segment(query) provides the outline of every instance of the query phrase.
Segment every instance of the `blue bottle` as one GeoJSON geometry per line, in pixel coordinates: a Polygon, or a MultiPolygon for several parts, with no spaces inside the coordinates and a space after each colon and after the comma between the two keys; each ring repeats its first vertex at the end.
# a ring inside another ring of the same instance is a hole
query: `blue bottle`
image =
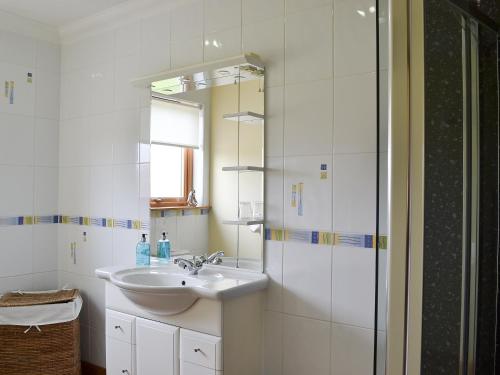
{"type": "Polygon", "coordinates": [[[149,266],[150,264],[150,245],[147,241],[146,238],[146,234],[142,234],[142,238],[141,239],[138,243],[136,247],[136,265],[139,266],[149,266]]]}
{"type": "Polygon", "coordinates": [[[168,262],[170,258],[170,242],[166,237],[166,232],[162,232],[162,239],[157,242],[157,256],[159,259],[160,263],[168,263],[168,262]]]}

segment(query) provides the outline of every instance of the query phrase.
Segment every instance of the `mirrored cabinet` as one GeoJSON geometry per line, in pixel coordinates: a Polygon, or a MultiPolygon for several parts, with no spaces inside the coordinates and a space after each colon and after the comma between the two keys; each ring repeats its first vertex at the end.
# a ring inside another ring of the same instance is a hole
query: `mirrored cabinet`
{"type": "Polygon", "coordinates": [[[262,271],[262,261],[264,230],[264,195],[265,165],[264,161],[265,93],[265,67],[256,55],[248,54],[230,59],[168,72],[158,75],[158,79],[149,78],[151,86],[151,122],[150,126],[151,148],[151,242],[154,243],[164,235],[170,242],[172,256],[197,256],[224,251],[220,265],[262,271]]]}

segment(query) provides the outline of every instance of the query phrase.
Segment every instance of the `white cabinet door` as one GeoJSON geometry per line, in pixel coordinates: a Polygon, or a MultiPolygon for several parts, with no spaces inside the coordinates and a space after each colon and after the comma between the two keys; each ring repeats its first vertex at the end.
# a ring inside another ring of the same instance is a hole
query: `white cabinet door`
{"type": "Polygon", "coordinates": [[[107,375],[133,375],[133,363],[132,359],[133,353],[133,346],[129,343],[108,337],[106,339],[106,371],[107,375]]]}
{"type": "Polygon", "coordinates": [[[217,371],[214,369],[212,369],[201,366],[187,362],[181,362],[181,375],[222,375],[222,371],[217,371]]]}
{"type": "Polygon", "coordinates": [[[136,367],[137,375],[179,375],[179,328],[165,324],[140,318],[136,318],[136,367]]]}

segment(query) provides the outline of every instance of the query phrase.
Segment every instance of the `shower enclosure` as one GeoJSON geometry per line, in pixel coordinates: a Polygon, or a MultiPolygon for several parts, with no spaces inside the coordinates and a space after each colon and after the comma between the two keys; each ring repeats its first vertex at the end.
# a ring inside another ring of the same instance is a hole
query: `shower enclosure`
{"type": "Polygon", "coordinates": [[[424,127],[423,170],[423,242],[420,369],[422,374],[494,374],[500,371],[498,343],[500,338],[497,322],[499,315],[498,295],[499,205],[499,153],[498,38],[496,21],[488,14],[487,1],[473,5],[462,1],[423,0],[424,127]]]}
{"type": "Polygon", "coordinates": [[[500,374],[500,345],[499,178],[499,41],[500,9],[495,0],[407,0],[388,2],[389,25],[388,142],[388,285],[386,361],[386,374],[500,374]]]}

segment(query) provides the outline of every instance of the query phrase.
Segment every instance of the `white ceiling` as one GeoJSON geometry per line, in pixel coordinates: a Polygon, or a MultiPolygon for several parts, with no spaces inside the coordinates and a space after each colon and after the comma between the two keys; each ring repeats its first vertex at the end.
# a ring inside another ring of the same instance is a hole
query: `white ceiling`
{"type": "MultiPolygon", "coordinates": [[[[42,23],[50,25],[55,27],[59,27],[70,23],[73,21],[104,11],[106,9],[131,0],[0,0],[0,10],[20,16],[32,19],[42,23]]],[[[132,0],[137,2],[142,0],[132,0]]]]}

